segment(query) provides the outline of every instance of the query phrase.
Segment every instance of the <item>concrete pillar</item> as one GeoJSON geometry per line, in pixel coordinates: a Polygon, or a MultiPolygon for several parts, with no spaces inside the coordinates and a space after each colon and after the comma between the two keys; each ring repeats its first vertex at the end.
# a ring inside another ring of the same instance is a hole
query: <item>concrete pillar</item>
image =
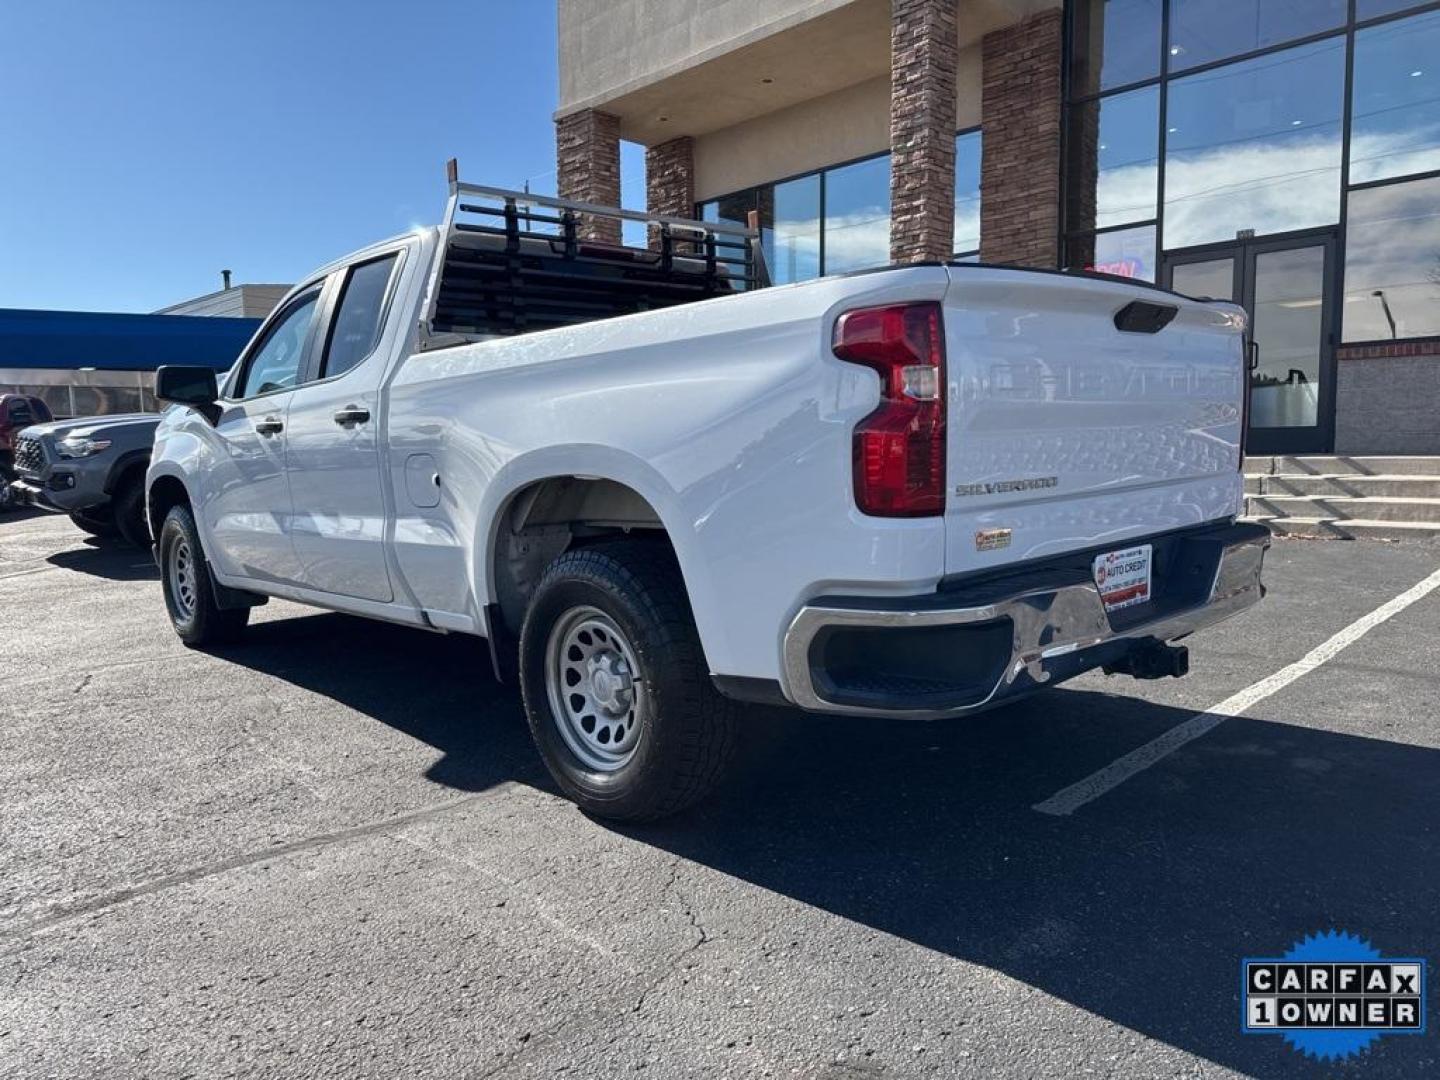
{"type": "Polygon", "coordinates": [[[891,145],[891,199],[890,258],[897,263],[948,259],[953,252],[956,110],[956,79],[958,47],[956,12],[957,0],[892,0],[890,133],[891,145]]]}
{"type": "MultiPolygon", "coordinates": [[[[619,118],[592,108],[563,116],[556,121],[557,169],[557,190],[560,197],[611,207],[620,207],[619,118]]],[[[621,230],[619,219],[584,216],[580,221],[580,234],[582,239],[614,244],[620,244],[621,230]]]]}
{"type": "Polygon", "coordinates": [[[1063,34],[1061,10],[1049,10],[985,36],[982,43],[982,125],[984,144],[981,181],[981,260],[1051,268],[1059,265],[1061,86],[1063,34]]]}

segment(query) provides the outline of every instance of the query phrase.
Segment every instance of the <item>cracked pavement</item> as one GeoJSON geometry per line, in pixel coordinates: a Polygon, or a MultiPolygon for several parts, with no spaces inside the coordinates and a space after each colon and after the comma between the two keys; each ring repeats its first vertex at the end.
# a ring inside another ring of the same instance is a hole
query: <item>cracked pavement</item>
{"type": "MultiPolygon", "coordinates": [[[[1440,957],[1440,727],[1440,593],[1416,604],[1329,663],[1064,820],[1035,813],[1031,805],[1288,662],[1435,568],[1435,549],[1356,544],[1279,543],[1269,559],[1270,599],[1195,647],[1191,678],[1146,684],[1094,675],[998,712],[951,724],[882,723],[754,709],[744,725],[742,755],[724,791],[696,811],[661,826],[617,829],[589,820],[557,796],[532,751],[516,694],[491,680],[484,645],[275,603],[259,610],[244,643],[209,656],[182,648],[167,625],[154,572],[142,553],[88,542],[63,519],[12,514],[0,520],[0,592],[7,618],[0,760],[0,1077],[776,1076],[801,1078],[1324,1075],[1276,1038],[1239,1035],[1236,975],[1241,956],[1282,951],[1303,934],[1334,925],[1372,938],[1386,953],[1440,957]]],[[[1366,1076],[1419,1076],[1439,1069],[1434,1036],[1382,1039],[1362,1067],[1366,1076]]]]}

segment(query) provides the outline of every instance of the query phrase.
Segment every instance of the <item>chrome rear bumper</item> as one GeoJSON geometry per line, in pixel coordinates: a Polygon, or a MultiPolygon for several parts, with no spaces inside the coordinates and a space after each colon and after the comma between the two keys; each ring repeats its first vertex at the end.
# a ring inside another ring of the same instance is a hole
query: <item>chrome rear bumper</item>
{"type": "Polygon", "coordinates": [[[1261,570],[1270,535],[1261,526],[1234,525],[1196,538],[1215,547],[1208,589],[1196,592],[1196,602],[1179,605],[1151,619],[1112,625],[1093,580],[1076,580],[1025,588],[974,604],[947,606],[940,595],[912,598],[914,606],[876,607],[859,600],[820,600],[801,608],[786,632],[783,644],[783,690],[790,701],[807,710],[858,715],[938,718],[972,713],[1096,667],[1133,649],[1177,640],[1247,609],[1262,598],[1261,570]],[[911,631],[929,628],[982,627],[992,631],[985,640],[994,643],[997,625],[1009,622],[1009,657],[998,656],[989,674],[950,702],[932,693],[907,696],[902,690],[883,701],[849,702],[825,687],[825,669],[815,647],[824,634],[855,627],[879,631],[911,631]]]}

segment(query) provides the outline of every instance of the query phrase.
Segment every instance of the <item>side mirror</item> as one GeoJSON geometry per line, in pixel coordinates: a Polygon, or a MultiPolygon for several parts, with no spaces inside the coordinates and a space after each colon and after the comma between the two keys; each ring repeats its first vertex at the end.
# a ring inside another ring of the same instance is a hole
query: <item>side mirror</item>
{"type": "Polygon", "coordinates": [[[154,386],[154,396],[161,401],[185,405],[194,408],[213,423],[217,422],[219,410],[216,405],[219,395],[215,372],[209,367],[182,365],[161,365],[156,372],[154,386]]]}

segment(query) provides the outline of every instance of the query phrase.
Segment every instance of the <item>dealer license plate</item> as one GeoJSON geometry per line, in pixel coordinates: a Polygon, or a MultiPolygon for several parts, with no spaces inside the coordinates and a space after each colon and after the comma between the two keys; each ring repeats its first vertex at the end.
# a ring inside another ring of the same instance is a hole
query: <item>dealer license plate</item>
{"type": "Polygon", "coordinates": [[[1152,545],[1146,544],[1097,556],[1093,565],[1094,577],[1106,611],[1112,611],[1147,602],[1151,597],[1151,577],[1152,545]]]}

